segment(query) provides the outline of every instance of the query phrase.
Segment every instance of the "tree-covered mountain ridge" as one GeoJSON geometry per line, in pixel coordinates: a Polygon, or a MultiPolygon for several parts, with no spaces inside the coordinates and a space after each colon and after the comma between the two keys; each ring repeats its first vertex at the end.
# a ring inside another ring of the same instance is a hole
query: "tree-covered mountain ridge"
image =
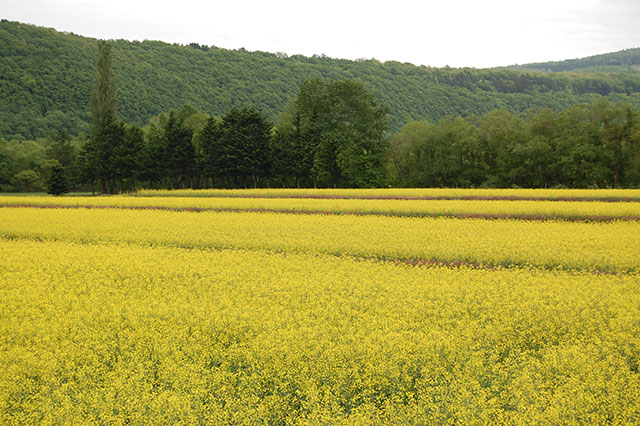
{"type": "MultiPolygon", "coordinates": [[[[391,61],[334,59],[322,55],[310,57],[202,46],[195,43],[186,46],[156,41],[112,40],[114,73],[117,84],[118,114],[127,122],[142,125],[155,115],[188,104],[208,114],[222,116],[233,107],[253,106],[274,121],[291,99],[295,98],[302,83],[310,79],[357,79],[370,89],[389,108],[391,128],[397,130],[410,120],[438,120],[445,116],[467,116],[499,109],[522,115],[528,110],[544,107],[560,110],[584,102],[592,103],[603,97],[615,102],[628,102],[640,106],[640,73],[627,72],[573,73],[547,73],[534,70],[451,68],[434,68],[391,61]]],[[[0,23],[0,137],[7,139],[30,139],[49,136],[63,128],[75,135],[89,135],[89,104],[91,89],[95,81],[97,39],[2,19],[0,23]]]]}
{"type": "Polygon", "coordinates": [[[589,72],[593,73],[600,72],[640,72],[640,48],[632,48],[616,52],[609,53],[581,58],[558,61],[545,62],[511,66],[506,68],[517,70],[535,70],[547,72],[589,72]]]}

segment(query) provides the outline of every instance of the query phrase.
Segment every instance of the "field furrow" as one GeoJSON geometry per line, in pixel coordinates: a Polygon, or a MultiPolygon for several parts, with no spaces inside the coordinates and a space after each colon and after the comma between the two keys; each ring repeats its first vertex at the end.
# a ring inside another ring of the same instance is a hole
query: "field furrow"
{"type": "Polygon", "coordinates": [[[226,189],[176,190],[140,190],[135,195],[156,197],[161,196],[210,197],[302,198],[355,199],[426,200],[518,200],[541,201],[589,201],[612,202],[640,202],[640,190],[636,189],[481,189],[455,188],[395,188],[361,189],[272,189],[238,189],[230,190],[226,189]]]}
{"type": "Polygon", "coordinates": [[[293,198],[187,197],[138,197],[126,196],[53,198],[55,197],[13,197],[5,196],[0,198],[0,206],[15,207],[36,207],[51,208],[72,207],[95,208],[124,208],[205,211],[228,211],[247,212],[258,211],[278,213],[375,215],[419,217],[450,217],[496,219],[546,220],[590,221],[640,220],[640,203],[615,203],[560,201],[512,201],[496,200],[492,201],[464,200],[415,200],[325,199],[293,198]]]}

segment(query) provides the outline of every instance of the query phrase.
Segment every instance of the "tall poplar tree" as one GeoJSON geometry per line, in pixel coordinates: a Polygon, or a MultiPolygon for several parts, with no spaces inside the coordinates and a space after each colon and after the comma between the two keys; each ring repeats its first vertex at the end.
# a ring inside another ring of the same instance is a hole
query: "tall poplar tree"
{"type": "Polygon", "coordinates": [[[91,119],[92,131],[89,149],[90,153],[89,157],[91,160],[87,166],[94,168],[95,175],[100,181],[102,193],[113,192],[115,188],[112,154],[118,141],[114,140],[108,129],[116,123],[116,92],[115,81],[111,67],[111,46],[108,42],[102,40],[98,42],[98,54],[96,83],[93,88],[91,98],[91,119]]]}

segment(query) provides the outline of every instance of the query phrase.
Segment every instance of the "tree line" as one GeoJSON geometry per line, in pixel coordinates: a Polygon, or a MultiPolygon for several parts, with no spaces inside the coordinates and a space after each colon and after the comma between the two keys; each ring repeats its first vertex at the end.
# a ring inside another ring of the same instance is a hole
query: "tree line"
{"type": "Polygon", "coordinates": [[[532,110],[523,118],[500,109],[482,115],[465,117],[446,117],[434,123],[423,121],[410,122],[391,138],[387,158],[391,181],[397,186],[440,187],[570,187],[575,188],[640,187],[640,110],[629,104],[616,104],[603,99],[594,103],[575,106],[558,113],[548,108],[532,110]]]}
{"type": "Polygon", "coordinates": [[[100,179],[104,179],[104,192],[131,191],[138,187],[167,188],[243,187],[247,186],[328,187],[338,186],[363,187],[386,186],[419,187],[640,187],[640,110],[629,105],[601,101],[572,107],[560,112],[547,109],[532,110],[523,119],[502,109],[467,118],[447,116],[437,122],[410,121],[399,132],[386,136],[383,106],[359,100],[370,107],[371,118],[358,113],[346,120],[349,102],[344,101],[343,111],[330,108],[334,96],[350,87],[366,99],[369,94],[360,84],[349,81],[332,82],[310,81],[300,87],[300,93],[274,125],[253,107],[234,108],[222,117],[208,116],[189,106],[156,116],[143,128],[118,121],[110,123],[105,132],[110,142],[111,155],[91,159],[91,144],[72,137],[64,129],[50,140],[17,142],[0,140],[0,189],[6,191],[33,191],[46,187],[56,167],[61,166],[69,189],[103,191],[100,179]],[[103,162],[98,168],[91,161],[103,162]],[[323,103],[313,97],[325,98],[323,103]],[[378,128],[367,123],[377,123],[378,128]]]}
{"type": "MultiPolygon", "coordinates": [[[[383,184],[384,151],[388,126],[387,111],[361,83],[351,80],[334,81],[310,80],[302,84],[298,95],[275,126],[253,107],[233,108],[222,117],[207,116],[188,106],[159,116],[144,129],[134,125],[128,125],[118,119],[114,76],[111,68],[111,44],[101,41],[98,46],[100,54],[97,63],[97,74],[91,98],[92,135],[79,151],[75,152],[66,132],[60,132],[49,152],[51,165],[47,179],[47,188],[54,193],[66,192],[64,183],[91,185],[91,191],[110,194],[135,190],[137,182],[149,187],[178,188],[269,186],[273,183],[322,186],[379,186],[383,184]]],[[[16,181],[35,175],[34,171],[28,174],[16,175],[16,181]]]]}
{"type": "Polygon", "coordinates": [[[302,83],[295,98],[288,103],[275,124],[253,106],[233,107],[222,116],[209,116],[188,105],[156,116],[143,127],[125,123],[118,117],[114,75],[111,63],[111,43],[100,41],[97,73],[91,97],[91,136],[85,141],[74,138],[64,129],[44,148],[36,142],[0,141],[0,187],[6,190],[36,190],[45,187],[52,193],[63,193],[74,187],[104,193],[135,191],[136,187],[164,188],[245,187],[249,186],[362,187],[399,186],[444,187],[634,187],[640,185],[640,112],[629,103],[613,103],[603,99],[556,112],[549,108],[531,109],[524,118],[502,109],[465,117],[446,116],[436,122],[411,121],[390,137],[388,110],[368,88],[354,79],[334,80],[311,79],[302,83]]]}

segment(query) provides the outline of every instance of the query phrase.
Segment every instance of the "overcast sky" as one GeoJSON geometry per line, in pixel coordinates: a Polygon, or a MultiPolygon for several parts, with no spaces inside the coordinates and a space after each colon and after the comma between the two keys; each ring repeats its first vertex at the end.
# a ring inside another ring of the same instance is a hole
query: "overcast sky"
{"type": "Polygon", "coordinates": [[[640,46],[640,0],[455,0],[423,1],[405,0],[369,1],[329,0],[319,1],[289,0],[254,1],[247,0],[206,1],[202,0],[0,0],[0,18],[44,26],[95,38],[138,40],[157,40],[187,44],[191,42],[233,49],[239,48],[304,55],[323,54],[334,58],[393,60],[430,66],[475,67],[479,68],[582,57],[640,46]]]}

